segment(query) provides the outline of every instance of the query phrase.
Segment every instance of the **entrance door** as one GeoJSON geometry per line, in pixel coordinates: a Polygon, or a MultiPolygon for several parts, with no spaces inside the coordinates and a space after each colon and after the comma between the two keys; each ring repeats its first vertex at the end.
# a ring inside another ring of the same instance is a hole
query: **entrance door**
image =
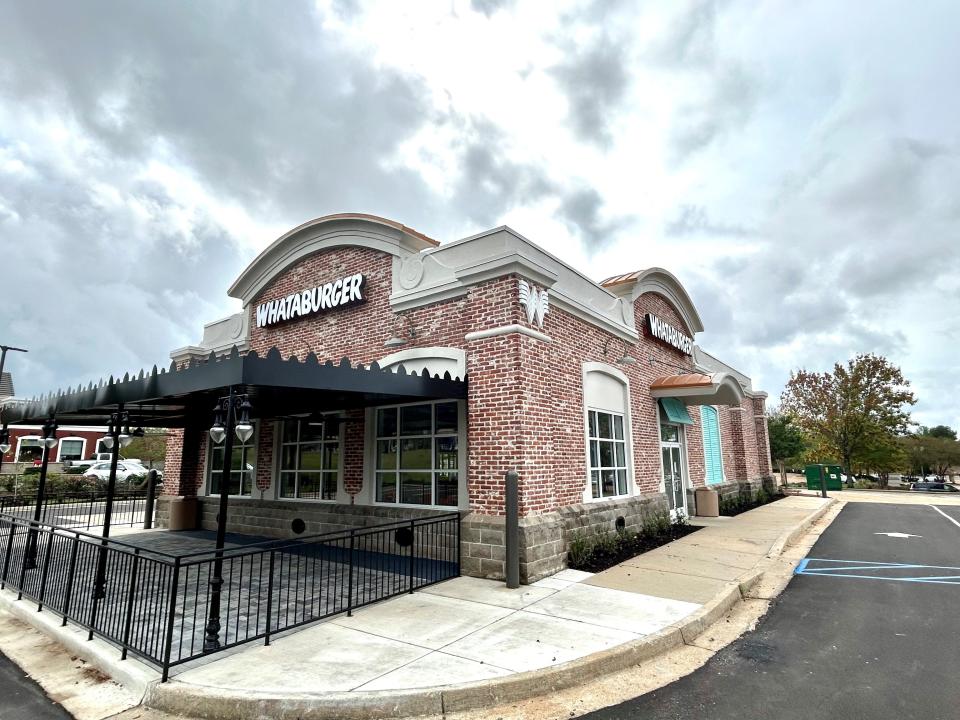
{"type": "Polygon", "coordinates": [[[662,460],[664,479],[664,490],[667,496],[668,505],[672,515],[676,515],[678,510],[687,515],[685,483],[683,468],[681,434],[679,425],[664,423],[661,426],[661,438],[662,460]]]}

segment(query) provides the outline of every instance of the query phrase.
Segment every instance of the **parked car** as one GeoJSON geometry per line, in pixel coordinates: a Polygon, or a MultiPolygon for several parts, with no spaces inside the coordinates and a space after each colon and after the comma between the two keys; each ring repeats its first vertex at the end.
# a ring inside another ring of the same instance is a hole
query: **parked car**
{"type": "Polygon", "coordinates": [[[940,492],[960,492],[960,488],[955,483],[922,481],[911,483],[910,488],[911,491],[940,492]]]}
{"type": "MultiPolygon", "coordinates": [[[[118,463],[116,477],[118,481],[126,482],[132,478],[145,476],[147,471],[143,466],[136,463],[121,462],[123,463],[118,463]]],[[[99,462],[87,469],[84,474],[84,478],[94,478],[99,481],[104,482],[109,481],[111,463],[107,462],[99,462]]]]}
{"type": "MultiPolygon", "coordinates": [[[[86,460],[80,460],[64,461],[64,467],[74,467],[87,468],[101,462],[105,462],[109,463],[111,460],[111,453],[96,453],[90,458],[86,460]]],[[[120,456],[119,460],[123,462],[142,464],[139,459],[133,459],[120,456]]]]}
{"type": "MultiPolygon", "coordinates": [[[[139,474],[147,475],[151,469],[145,466],[140,460],[131,460],[127,459],[122,462],[128,466],[137,466],[133,469],[137,469],[139,474]]],[[[158,479],[162,479],[163,475],[163,472],[155,469],[158,479]]]]}

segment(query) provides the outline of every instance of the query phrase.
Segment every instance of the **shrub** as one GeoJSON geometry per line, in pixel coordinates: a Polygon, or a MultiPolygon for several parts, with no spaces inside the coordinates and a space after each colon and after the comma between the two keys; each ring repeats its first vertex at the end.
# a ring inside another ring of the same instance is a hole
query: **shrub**
{"type": "Polygon", "coordinates": [[[632,533],[622,530],[614,532],[604,529],[590,533],[579,530],[572,533],[568,555],[568,564],[571,568],[596,572],[610,567],[629,558],[668,543],[698,529],[690,525],[683,514],[679,514],[675,520],[671,519],[669,512],[662,510],[645,514],[640,532],[632,533]]]}

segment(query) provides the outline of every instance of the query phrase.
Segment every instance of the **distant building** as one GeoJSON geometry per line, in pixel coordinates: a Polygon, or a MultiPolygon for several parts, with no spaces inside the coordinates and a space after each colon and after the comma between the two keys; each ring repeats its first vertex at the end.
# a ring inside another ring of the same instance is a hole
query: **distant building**
{"type": "Polygon", "coordinates": [[[15,392],[11,374],[10,372],[3,372],[0,376],[0,401],[14,396],[15,392]]]}

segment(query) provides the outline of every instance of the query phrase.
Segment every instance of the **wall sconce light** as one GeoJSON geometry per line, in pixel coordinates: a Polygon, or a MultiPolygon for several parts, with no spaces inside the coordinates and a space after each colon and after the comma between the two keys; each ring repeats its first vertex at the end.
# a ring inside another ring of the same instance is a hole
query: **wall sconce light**
{"type": "MultiPolygon", "coordinates": [[[[623,343],[623,354],[615,362],[622,365],[631,366],[637,364],[637,359],[630,355],[628,352],[629,347],[626,342],[621,339],[620,342],[623,343]]],[[[603,348],[603,353],[605,357],[608,352],[608,347],[611,340],[616,339],[612,336],[605,341],[603,348]]]]}
{"type": "Polygon", "coordinates": [[[408,324],[405,316],[398,316],[393,327],[394,333],[390,338],[385,341],[384,346],[388,348],[394,348],[406,345],[409,340],[415,339],[416,335],[415,329],[409,326],[405,327],[408,324]]]}

